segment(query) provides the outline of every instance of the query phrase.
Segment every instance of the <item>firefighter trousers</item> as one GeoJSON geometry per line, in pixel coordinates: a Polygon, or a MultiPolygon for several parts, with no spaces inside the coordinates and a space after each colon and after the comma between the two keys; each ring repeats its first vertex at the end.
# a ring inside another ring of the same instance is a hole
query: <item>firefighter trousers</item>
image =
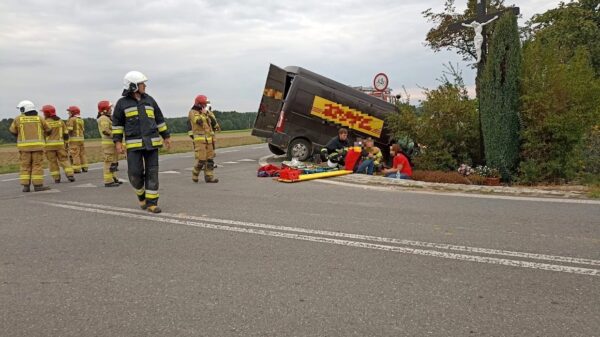
{"type": "Polygon", "coordinates": [[[75,143],[74,141],[69,144],[69,150],[71,158],[72,163],[72,167],[75,173],[81,173],[82,168],[87,169],[88,167],[87,159],[85,150],[84,143],[80,142],[75,143]]]}
{"type": "Polygon", "coordinates": [[[46,157],[48,161],[49,169],[50,173],[54,180],[60,180],[60,170],[59,166],[62,167],[64,172],[67,177],[72,177],[74,172],[74,171],[70,163],[66,149],[62,148],[50,149],[46,149],[46,157]]]}
{"type": "Polygon", "coordinates": [[[118,176],[117,178],[116,172],[118,165],[118,156],[114,147],[103,147],[103,158],[104,156],[103,175],[104,182],[105,184],[118,181],[118,176]]]}
{"type": "Polygon", "coordinates": [[[30,152],[20,151],[20,180],[21,184],[28,187],[31,183],[35,186],[39,186],[43,185],[44,179],[43,167],[44,151],[34,151],[30,152]]]}
{"type": "Polygon", "coordinates": [[[200,144],[195,144],[195,152],[196,164],[192,171],[192,180],[197,182],[201,171],[204,171],[204,175],[205,181],[214,180],[214,156],[215,158],[214,145],[211,143],[200,144]]]}
{"type": "Polygon", "coordinates": [[[130,183],[135,190],[138,200],[142,202],[145,200],[147,206],[156,206],[158,203],[159,195],[158,191],[159,185],[158,175],[159,167],[159,153],[158,149],[150,150],[143,149],[141,150],[131,150],[127,152],[128,176],[130,183]]]}

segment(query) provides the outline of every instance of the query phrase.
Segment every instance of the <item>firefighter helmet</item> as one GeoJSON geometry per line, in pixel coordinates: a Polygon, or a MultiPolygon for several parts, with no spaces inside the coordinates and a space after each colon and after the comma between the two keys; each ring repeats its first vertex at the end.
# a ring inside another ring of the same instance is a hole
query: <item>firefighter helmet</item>
{"type": "Polygon", "coordinates": [[[56,110],[54,106],[50,105],[45,105],[42,107],[42,111],[43,113],[45,118],[48,118],[56,116],[56,110]]]}
{"type": "Polygon", "coordinates": [[[80,111],[79,107],[75,106],[69,106],[69,108],[67,110],[71,116],[78,116],[80,115],[80,111]]]}
{"type": "Polygon", "coordinates": [[[107,100],[103,100],[98,103],[98,112],[107,112],[111,108],[112,104],[107,100]]]}
{"type": "Polygon", "coordinates": [[[30,101],[26,100],[25,100],[18,103],[17,108],[22,113],[23,113],[36,110],[34,103],[30,101]]]}
{"type": "Polygon", "coordinates": [[[204,95],[198,95],[195,99],[195,105],[205,106],[206,105],[210,102],[206,96],[204,95]]]}
{"type": "Polygon", "coordinates": [[[124,82],[124,89],[132,92],[136,92],[138,89],[138,84],[143,83],[145,83],[148,79],[145,75],[138,71],[129,71],[124,77],[123,84],[124,82]]]}

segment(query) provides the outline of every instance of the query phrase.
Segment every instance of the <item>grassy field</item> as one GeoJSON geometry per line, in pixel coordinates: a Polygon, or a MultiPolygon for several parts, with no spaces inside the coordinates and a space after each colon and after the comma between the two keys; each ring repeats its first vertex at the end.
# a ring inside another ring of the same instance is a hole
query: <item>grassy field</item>
{"type": "MultiPolygon", "coordinates": [[[[257,137],[251,136],[249,130],[241,131],[228,131],[217,134],[216,139],[217,148],[263,143],[264,140],[257,137]]],[[[0,173],[7,173],[18,172],[19,168],[19,154],[16,148],[15,144],[8,144],[0,147],[0,173]]],[[[192,151],[192,141],[186,134],[176,134],[172,136],[172,146],[171,151],[161,150],[161,153],[183,153],[192,151]]],[[[102,155],[101,144],[99,139],[85,141],[85,145],[88,162],[93,163],[102,161],[102,155]]]]}

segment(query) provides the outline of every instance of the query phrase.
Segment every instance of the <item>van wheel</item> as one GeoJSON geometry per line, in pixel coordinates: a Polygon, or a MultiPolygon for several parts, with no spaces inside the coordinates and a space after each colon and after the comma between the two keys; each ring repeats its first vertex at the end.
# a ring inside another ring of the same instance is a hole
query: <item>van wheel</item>
{"type": "Polygon", "coordinates": [[[312,149],[311,145],[307,140],[303,139],[296,139],[290,143],[287,154],[288,154],[288,158],[298,158],[299,161],[306,161],[310,157],[312,153],[312,149]]]}
{"type": "Polygon", "coordinates": [[[272,154],[277,155],[281,155],[285,154],[285,151],[269,143],[268,146],[268,147],[272,154]]]}

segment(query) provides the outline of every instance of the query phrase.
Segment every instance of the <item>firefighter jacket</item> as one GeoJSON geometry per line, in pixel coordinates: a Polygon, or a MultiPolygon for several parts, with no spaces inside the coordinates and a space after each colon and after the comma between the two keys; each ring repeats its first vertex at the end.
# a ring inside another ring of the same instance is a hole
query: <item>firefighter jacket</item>
{"type": "Polygon", "coordinates": [[[143,150],[150,150],[162,147],[163,143],[161,136],[164,139],[171,137],[162,113],[156,101],[150,96],[146,94],[142,95],[139,101],[134,98],[132,94],[124,92],[124,96],[118,100],[114,108],[112,132],[114,142],[124,142],[125,146],[128,151],[143,150]]]}
{"type": "Polygon", "coordinates": [[[114,145],[112,131],[112,122],[111,118],[105,115],[101,115],[97,120],[98,127],[101,138],[101,144],[103,149],[110,149],[114,148],[114,145]]]}
{"type": "Polygon", "coordinates": [[[202,144],[209,144],[213,142],[214,131],[212,127],[212,122],[210,116],[206,113],[203,112],[198,108],[193,107],[190,111],[188,115],[188,119],[190,131],[189,134],[192,136],[195,146],[199,146],[202,144]]]}
{"type": "Polygon", "coordinates": [[[69,143],[84,143],[84,129],[85,131],[84,120],[78,116],[74,116],[69,118],[66,124],[69,135],[69,143]]]}
{"type": "Polygon", "coordinates": [[[350,142],[348,139],[344,140],[340,140],[339,136],[335,136],[327,143],[324,149],[326,149],[328,155],[329,154],[330,154],[340,150],[344,150],[346,148],[350,146],[350,142]]]}
{"type": "Polygon", "coordinates": [[[365,147],[363,151],[363,157],[367,158],[370,153],[372,156],[373,161],[375,165],[379,165],[383,159],[383,155],[381,151],[378,147],[374,146],[369,148],[365,147]]]}
{"type": "Polygon", "coordinates": [[[46,136],[46,143],[45,148],[49,150],[57,150],[65,148],[65,141],[69,139],[69,134],[65,122],[57,116],[56,116],[45,119],[51,130],[50,134],[46,136]]]}
{"type": "Polygon", "coordinates": [[[45,146],[45,135],[52,131],[46,121],[37,115],[37,111],[30,111],[16,117],[9,128],[9,130],[12,134],[17,136],[17,147],[19,151],[28,152],[43,151],[45,146]]]}

